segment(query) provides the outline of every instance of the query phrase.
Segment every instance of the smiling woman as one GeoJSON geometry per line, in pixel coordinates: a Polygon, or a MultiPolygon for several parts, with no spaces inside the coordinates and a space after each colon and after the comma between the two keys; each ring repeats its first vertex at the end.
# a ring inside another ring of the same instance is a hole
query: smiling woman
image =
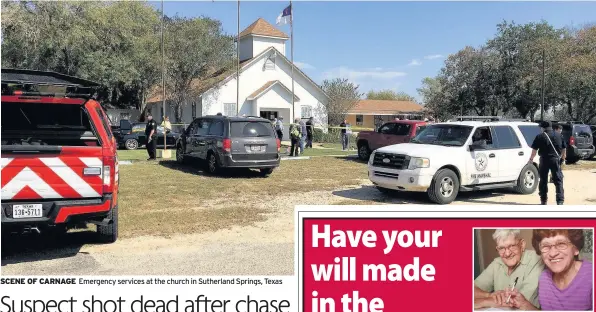
{"type": "Polygon", "coordinates": [[[591,311],[593,307],[593,265],[591,261],[580,259],[580,251],[584,248],[585,242],[584,229],[554,229],[552,230],[534,230],[532,242],[537,254],[540,254],[547,268],[541,275],[539,285],[539,299],[542,310],[553,311],[573,310],[578,311],[591,311]]]}

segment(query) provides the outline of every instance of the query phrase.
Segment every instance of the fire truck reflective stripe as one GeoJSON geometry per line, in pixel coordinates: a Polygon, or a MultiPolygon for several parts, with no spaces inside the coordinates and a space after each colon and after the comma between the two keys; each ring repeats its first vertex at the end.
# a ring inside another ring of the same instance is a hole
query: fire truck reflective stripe
{"type": "Polygon", "coordinates": [[[1,200],[7,200],[11,199],[25,188],[28,187],[42,198],[62,198],[62,196],[49,186],[45,181],[29,168],[25,167],[9,182],[1,188],[1,200]]]}
{"type": "Polygon", "coordinates": [[[101,195],[96,191],[80,176],[76,173],[61,160],[58,158],[39,158],[45,165],[49,167],[61,178],[68,184],[78,193],[83,197],[101,197],[101,195]]]}
{"type": "Polygon", "coordinates": [[[3,168],[7,166],[13,159],[11,158],[1,158],[0,164],[0,168],[3,168]]]}
{"type": "Polygon", "coordinates": [[[97,167],[101,168],[103,165],[103,163],[101,159],[93,157],[79,157],[80,160],[88,167],[97,167]]]}

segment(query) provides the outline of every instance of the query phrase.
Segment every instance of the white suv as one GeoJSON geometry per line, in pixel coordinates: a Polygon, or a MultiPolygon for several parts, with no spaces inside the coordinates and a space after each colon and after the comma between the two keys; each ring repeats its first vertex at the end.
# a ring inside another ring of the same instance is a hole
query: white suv
{"type": "Polygon", "coordinates": [[[528,164],[532,141],[542,131],[537,124],[531,122],[489,121],[463,121],[431,124],[408,143],[392,145],[377,149],[371,154],[368,164],[368,177],[383,193],[392,190],[427,192],[431,201],[440,204],[448,204],[454,201],[460,191],[470,191],[513,187],[518,192],[524,194],[534,193],[538,185],[538,163],[528,164]]]}

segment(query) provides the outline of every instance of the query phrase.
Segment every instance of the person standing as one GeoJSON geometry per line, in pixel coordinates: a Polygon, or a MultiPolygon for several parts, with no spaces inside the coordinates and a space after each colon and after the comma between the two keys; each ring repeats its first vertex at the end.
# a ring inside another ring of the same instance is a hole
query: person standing
{"type": "Polygon", "coordinates": [[[343,119],[345,120],[340,124],[341,132],[341,136],[342,150],[344,150],[344,151],[348,149],[348,144],[347,125],[347,120],[343,119]]]}
{"type": "Polygon", "coordinates": [[[307,130],[306,128],[307,136],[307,142],[306,147],[309,148],[309,147],[312,148],[313,133],[314,127],[313,121],[313,117],[310,117],[308,121],[306,122],[307,130]]]}
{"type": "Polygon", "coordinates": [[[283,117],[280,116],[279,119],[276,120],[275,125],[275,129],[279,138],[280,142],[283,141],[283,129],[284,131],[283,124],[283,117]]]}
{"type": "Polygon", "coordinates": [[[147,123],[145,131],[145,134],[147,138],[146,148],[149,156],[148,160],[155,160],[156,158],[156,152],[157,122],[153,119],[151,114],[147,114],[147,123]]]}
{"type": "Polygon", "coordinates": [[[296,117],[295,122],[296,123],[291,124],[289,128],[291,143],[290,156],[298,156],[298,152],[300,139],[302,137],[301,132],[301,128],[299,124],[300,119],[296,117]]]}
{"type": "Polygon", "coordinates": [[[303,154],[304,152],[305,145],[306,143],[307,129],[306,122],[305,124],[304,120],[300,120],[299,123],[301,129],[300,148],[300,154],[303,154]]]}
{"type": "Polygon", "coordinates": [[[532,144],[532,152],[528,163],[532,164],[537,153],[540,157],[539,172],[539,194],[542,205],[546,205],[548,197],[548,177],[550,171],[556,190],[556,199],[557,205],[563,205],[564,201],[564,197],[563,176],[561,168],[561,163],[565,161],[566,157],[566,143],[560,132],[553,131],[549,121],[544,121],[539,124],[543,131],[542,133],[536,136],[532,144]]]}
{"type": "Polygon", "coordinates": [[[170,132],[172,128],[171,125],[170,121],[168,116],[164,116],[164,118],[161,124],[161,125],[164,129],[165,132],[170,132]]]}

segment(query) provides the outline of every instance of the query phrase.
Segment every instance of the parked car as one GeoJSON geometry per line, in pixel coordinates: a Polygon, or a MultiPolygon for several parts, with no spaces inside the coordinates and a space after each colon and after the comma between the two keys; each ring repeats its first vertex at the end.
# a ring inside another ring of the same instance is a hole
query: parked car
{"type": "Polygon", "coordinates": [[[190,158],[206,162],[206,170],[213,175],[224,168],[246,168],[259,169],[264,176],[268,176],[280,163],[280,150],[281,144],[270,121],[259,117],[206,116],[195,119],[181,135],[176,144],[176,158],[178,162],[183,163],[190,158]]]}
{"type": "Polygon", "coordinates": [[[588,159],[594,156],[595,150],[593,131],[589,125],[577,122],[563,122],[557,121],[552,123],[560,124],[562,127],[562,134],[564,138],[568,143],[566,164],[573,164],[577,162],[581,159],[588,159]]]}
{"type": "MultiPolygon", "coordinates": [[[[538,163],[527,164],[532,151],[530,145],[541,130],[537,124],[529,122],[513,122],[500,120],[491,122],[469,121],[440,123],[429,125],[410,142],[382,147],[372,152],[368,165],[368,177],[380,191],[390,193],[389,190],[422,192],[426,192],[430,200],[438,204],[448,204],[455,200],[459,192],[506,188],[512,188],[520,194],[532,194],[538,186],[538,163]]],[[[536,157],[534,161],[540,161],[536,157]]]]}
{"type": "MultiPolygon", "coordinates": [[[[121,120],[120,125],[118,142],[120,146],[125,148],[128,150],[134,150],[147,144],[147,137],[145,134],[145,130],[147,123],[136,123],[132,124],[126,120],[121,120]]],[[[173,131],[167,131],[166,136],[166,143],[168,148],[174,148],[179,137],[181,134],[173,131]]],[[[157,126],[157,140],[156,144],[157,148],[163,148],[164,144],[164,128],[161,126],[157,126]]]]}
{"type": "Polygon", "coordinates": [[[108,117],[99,103],[90,97],[90,90],[98,84],[84,80],[51,72],[26,70],[2,69],[1,160],[2,187],[1,219],[2,231],[14,233],[33,232],[41,233],[45,231],[61,233],[80,223],[97,225],[97,235],[100,241],[109,243],[116,242],[118,235],[118,191],[119,187],[117,145],[110,128],[108,117]]]}
{"type": "MultiPolygon", "coordinates": [[[[590,125],[591,131],[592,131],[593,145],[596,147],[596,129],[596,125],[590,125]]],[[[590,159],[593,159],[596,154],[596,148],[595,149],[595,150],[590,157],[590,159]]]]}
{"type": "Polygon", "coordinates": [[[427,122],[423,121],[409,120],[396,120],[385,123],[376,131],[360,131],[356,139],[358,151],[358,155],[361,160],[368,160],[372,151],[385,146],[402,143],[407,143],[419,133],[426,128],[427,122]]]}

